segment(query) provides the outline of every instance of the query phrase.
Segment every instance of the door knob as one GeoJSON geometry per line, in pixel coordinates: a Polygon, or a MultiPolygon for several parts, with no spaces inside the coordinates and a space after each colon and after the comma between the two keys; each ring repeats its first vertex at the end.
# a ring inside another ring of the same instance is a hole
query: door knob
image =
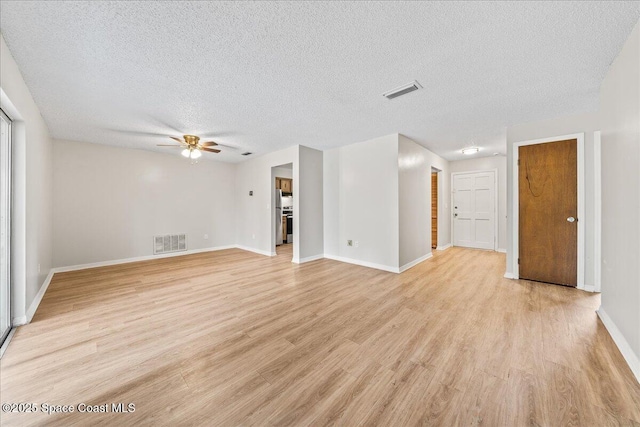
{"type": "Polygon", "coordinates": [[[568,222],[572,223],[578,220],[575,219],[577,218],[575,218],[571,216],[572,217],[568,217],[567,220],[568,222]]]}

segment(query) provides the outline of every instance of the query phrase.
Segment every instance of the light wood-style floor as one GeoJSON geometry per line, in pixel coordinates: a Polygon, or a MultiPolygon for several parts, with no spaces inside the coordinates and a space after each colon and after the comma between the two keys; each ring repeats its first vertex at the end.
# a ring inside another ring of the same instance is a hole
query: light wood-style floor
{"type": "Polygon", "coordinates": [[[504,254],[452,248],[400,275],[326,260],[295,266],[285,248],[279,248],[280,256],[270,258],[235,249],[68,273],[56,275],[32,323],[18,330],[1,362],[1,402],[27,402],[72,405],[85,404],[135,403],[135,413],[2,414],[2,425],[204,425],[208,426],[403,425],[570,426],[640,425],[640,387],[594,311],[599,307],[599,295],[552,285],[504,279],[504,254]]]}

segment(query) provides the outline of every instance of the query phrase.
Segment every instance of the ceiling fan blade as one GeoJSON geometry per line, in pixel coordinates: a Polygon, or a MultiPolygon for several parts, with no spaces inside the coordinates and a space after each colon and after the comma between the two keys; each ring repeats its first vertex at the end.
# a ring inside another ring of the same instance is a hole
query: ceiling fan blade
{"type": "Polygon", "coordinates": [[[219,144],[213,141],[207,141],[209,142],[204,142],[199,144],[205,147],[217,146],[219,144]]]}
{"type": "Polygon", "coordinates": [[[216,153],[218,153],[222,150],[208,148],[204,147],[201,147],[203,148],[199,148],[203,151],[211,152],[216,153]]]}
{"type": "Polygon", "coordinates": [[[176,141],[182,143],[186,143],[181,139],[176,137],[170,136],[170,138],[176,141]]]}

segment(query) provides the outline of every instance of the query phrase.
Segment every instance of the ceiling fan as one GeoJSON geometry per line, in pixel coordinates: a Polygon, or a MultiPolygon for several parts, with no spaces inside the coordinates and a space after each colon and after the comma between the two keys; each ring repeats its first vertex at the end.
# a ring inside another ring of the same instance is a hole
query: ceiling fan
{"type": "Polygon", "coordinates": [[[187,158],[195,160],[202,156],[202,151],[215,153],[219,153],[220,149],[210,148],[219,145],[214,141],[200,142],[200,137],[195,135],[183,135],[183,139],[176,137],[169,137],[178,142],[180,145],[172,144],[156,144],[159,146],[176,147],[183,148],[182,155],[187,158]]]}

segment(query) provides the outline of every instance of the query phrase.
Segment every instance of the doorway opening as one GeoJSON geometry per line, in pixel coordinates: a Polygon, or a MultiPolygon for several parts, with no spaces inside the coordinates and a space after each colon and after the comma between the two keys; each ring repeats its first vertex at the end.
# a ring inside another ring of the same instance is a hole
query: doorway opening
{"type": "Polygon", "coordinates": [[[274,252],[278,255],[284,255],[293,257],[294,244],[298,243],[294,241],[294,225],[296,221],[296,213],[294,207],[294,199],[296,196],[294,193],[293,168],[293,163],[288,163],[272,167],[272,187],[274,190],[274,219],[273,224],[275,240],[275,245],[274,252]]]}
{"type": "Polygon", "coordinates": [[[431,248],[436,249],[438,245],[438,220],[439,216],[438,213],[439,207],[438,198],[439,200],[438,181],[439,183],[438,176],[439,170],[432,167],[431,172],[431,248]]]}
{"type": "Polygon", "coordinates": [[[9,334],[12,326],[11,317],[11,296],[10,289],[11,285],[10,270],[11,272],[10,263],[11,258],[10,254],[11,240],[10,236],[11,224],[10,216],[11,212],[11,175],[11,119],[0,109],[0,222],[0,347],[9,334]]]}

